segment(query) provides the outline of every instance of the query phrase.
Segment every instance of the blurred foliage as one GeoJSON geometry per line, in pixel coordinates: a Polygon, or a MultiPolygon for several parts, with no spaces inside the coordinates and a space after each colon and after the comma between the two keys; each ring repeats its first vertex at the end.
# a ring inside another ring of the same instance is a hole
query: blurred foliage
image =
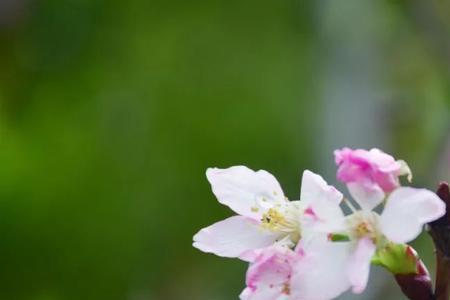
{"type": "MultiPolygon", "coordinates": [[[[322,123],[320,111],[328,100],[320,98],[323,58],[327,51],[320,39],[320,7],[328,1],[157,1],[51,0],[33,1],[5,0],[0,6],[0,84],[0,298],[15,300],[127,299],[136,300],[188,299],[203,300],[236,299],[243,285],[245,264],[200,253],[191,247],[191,237],[198,229],[232,214],[215,201],[204,175],[206,167],[245,164],[255,169],[267,169],[278,177],[290,199],[298,197],[301,169],[319,169],[322,158],[317,153],[321,140],[317,133],[322,123]]],[[[449,69],[447,44],[429,42],[430,30],[422,28],[414,7],[423,4],[395,1],[386,5],[389,31],[381,51],[389,65],[382,83],[395,91],[390,99],[383,99],[381,117],[394,152],[411,161],[422,183],[436,178],[429,176],[448,139],[448,119],[449,69]]],[[[445,33],[449,30],[449,16],[441,15],[437,26],[445,33]]],[[[446,10],[431,7],[429,11],[444,14],[446,10]]]]}

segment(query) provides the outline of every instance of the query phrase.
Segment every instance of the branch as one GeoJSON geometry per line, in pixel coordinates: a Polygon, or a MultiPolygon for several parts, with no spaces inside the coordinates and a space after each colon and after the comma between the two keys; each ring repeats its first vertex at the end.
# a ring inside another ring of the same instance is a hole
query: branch
{"type": "Polygon", "coordinates": [[[436,300],[448,300],[450,293],[449,286],[450,288],[450,191],[448,183],[442,181],[437,191],[437,195],[443,200],[446,205],[446,214],[437,220],[429,224],[430,229],[429,232],[435,245],[436,265],[436,277],[435,296],[436,300]]]}

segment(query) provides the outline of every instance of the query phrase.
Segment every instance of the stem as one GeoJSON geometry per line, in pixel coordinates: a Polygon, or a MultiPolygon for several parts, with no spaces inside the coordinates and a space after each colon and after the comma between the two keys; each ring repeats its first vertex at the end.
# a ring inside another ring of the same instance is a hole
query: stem
{"type": "Polygon", "coordinates": [[[436,249],[436,276],[435,299],[438,300],[449,300],[450,274],[450,261],[440,250],[436,249]]]}
{"type": "Polygon", "coordinates": [[[446,205],[446,214],[439,219],[430,223],[429,224],[429,232],[433,240],[435,246],[436,264],[436,272],[435,297],[436,300],[448,300],[450,293],[450,215],[450,189],[448,183],[442,182],[437,190],[437,194],[446,205]]]}

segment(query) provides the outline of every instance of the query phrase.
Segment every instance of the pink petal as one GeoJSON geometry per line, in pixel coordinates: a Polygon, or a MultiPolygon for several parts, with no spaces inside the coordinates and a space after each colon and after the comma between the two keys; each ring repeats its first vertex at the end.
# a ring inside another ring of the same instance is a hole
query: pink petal
{"type": "Polygon", "coordinates": [[[410,171],[405,162],[401,161],[397,161],[390,155],[385,153],[378,149],[372,149],[369,151],[362,149],[353,150],[345,147],[344,149],[335,151],[335,161],[338,166],[337,179],[347,184],[355,184],[360,185],[359,195],[363,196],[365,194],[374,197],[371,193],[378,192],[377,189],[385,193],[390,193],[400,185],[399,176],[406,175],[411,176],[410,171]]]}
{"type": "Polygon", "coordinates": [[[259,220],[264,212],[264,206],[271,207],[277,201],[285,201],[283,191],[274,176],[267,172],[262,170],[256,172],[244,166],[236,166],[225,169],[211,168],[207,170],[206,175],[212,187],[213,192],[220,203],[228,206],[238,214],[259,220]]]}
{"type": "Polygon", "coordinates": [[[366,287],[368,281],[370,269],[371,260],[376,250],[376,246],[371,239],[367,238],[363,238],[358,241],[355,249],[350,258],[348,268],[348,273],[350,281],[352,285],[352,291],[355,293],[362,293],[366,287]]]}
{"type": "Polygon", "coordinates": [[[233,216],[201,230],[193,238],[194,241],[193,246],[204,252],[216,254],[216,255],[226,257],[238,257],[244,254],[248,251],[264,247],[271,245],[279,238],[278,234],[264,229],[260,226],[259,222],[252,219],[240,216],[233,216]]]}
{"type": "Polygon", "coordinates": [[[374,148],[369,151],[369,156],[371,161],[376,164],[379,170],[385,173],[392,173],[397,172],[401,169],[401,164],[397,161],[390,155],[376,148],[374,148]]]}
{"type": "Polygon", "coordinates": [[[423,225],[437,219],[445,214],[445,205],[441,199],[434,193],[425,189],[418,189],[406,187],[402,187],[395,190],[388,199],[383,212],[380,218],[380,222],[381,230],[388,239],[398,243],[406,243],[416,238],[421,233],[423,225]]]}
{"type": "Polygon", "coordinates": [[[292,271],[292,266],[293,262],[296,258],[296,254],[291,250],[289,248],[277,246],[273,246],[261,250],[257,258],[250,266],[247,272],[246,281],[247,287],[240,296],[242,300],[268,300],[287,299],[290,294],[290,282],[292,271]]]}

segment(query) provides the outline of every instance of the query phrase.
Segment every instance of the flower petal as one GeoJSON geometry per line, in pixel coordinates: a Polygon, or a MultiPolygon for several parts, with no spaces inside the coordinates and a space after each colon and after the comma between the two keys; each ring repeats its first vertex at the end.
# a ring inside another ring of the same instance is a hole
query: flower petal
{"type": "Polygon", "coordinates": [[[344,196],[335,187],[328,185],[326,181],[319,175],[312,172],[306,169],[303,173],[301,187],[301,196],[300,198],[304,203],[311,204],[317,201],[317,199],[322,199],[334,204],[339,204],[344,196]]]}
{"type": "Polygon", "coordinates": [[[351,194],[359,203],[363,209],[372,209],[382,201],[385,194],[388,194],[400,186],[399,176],[407,175],[410,180],[410,171],[405,162],[401,161],[397,161],[390,155],[385,153],[378,149],[372,149],[369,151],[362,149],[354,150],[347,148],[335,151],[335,161],[338,166],[337,179],[347,184],[351,194]]]}
{"type": "Polygon", "coordinates": [[[206,173],[206,175],[212,187],[213,192],[220,203],[228,206],[238,214],[259,220],[264,212],[265,208],[271,208],[276,201],[286,201],[282,190],[278,182],[273,175],[263,170],[256,172],[244,166],[235,166],[227,169],[209,168],[206,173]]]}
{"type": "Polygon", "coordinates": [[[332,299],[338,296],[347,290],[350,286],[350,282],[347,276],[345,276],[345,271],[351,251],[351,242],[329,242],[325,240],[318,239],[314,239],[307,244],[301,243],[297,250],[302,257],[294,264],[291,286],[291,291],[292,299],[325,300],[332,299]]]}
{"type": "Polygon", "coordinates": [[[316,226],[318,225],[325,230],[340,230],[335,227],[340,227],[335,223],[343,220],[344,215],[339,205],[344,196],[334,187],[330,185],[328,185],[322,177],[308,170],[305,170],[302,177],[302,181],[300,203],[305,211],[305,219],[304,221],[316,226]]]}
{"type": "Polygon", "coordinates": [[[385,194],[379,186],[375,185],[371,185],[355,183],[348,183],[347,186],[349,191],[351,195],[362,209],[370,211],[377,206],[384,200],[385,194]]]}
{"type": "Polygon", "coordinates": [[[376,250],[376,246],[371,239],[367,238],[363,238],[358,241],[355,249],[350,258],[348,268],[348,273],[350,281],[352,285],[352,291],[359,294],[359,293],[363,292],[366,287],[368,281],[370,269],[371,260],[376,250]]]}
{"type": "Polygon", "coordinates": [[[288,295],[280,293],[280,290],[272,286],[273,287],[267,286],[262,286],[261,288],[254,290],[250,288],[246,288],[240,295],[240,300],[287,300],[291,299],[288,295]]]}
{"type": "Polygon", "coordinates": [[[296,253],[288,248],[276,245],[261,250],[255,261],[251,263],[246,275],[246,281],[247,287],[241,295],[241,299],[268,300],[288,299],[287,297],[290,293],[290,282],[293,262],[296,258],[296,253]]]}
{"type": "Polygon", "coordinates": [[[392,192],[382,213],[380,219],[381,230],[388,239],[398,243],[406,243],[416,238],[421,233],[423,225],[437,219],[445,214],[445,203],[434,193],[425,189],[418,189],[406,187],[401,187],[392,192]]]}
{"type": "Polygon", "coordinates": [[[194,241],[193,246],[204,252],[216,254],[216,255],[226,257],[238,257],[247,251],[269,246],[274,243],[279,236],[279,234],[262,228],[258,222],[252,219],[240,216],[233,216],[201,230],[193,238],[194,241]]]}

